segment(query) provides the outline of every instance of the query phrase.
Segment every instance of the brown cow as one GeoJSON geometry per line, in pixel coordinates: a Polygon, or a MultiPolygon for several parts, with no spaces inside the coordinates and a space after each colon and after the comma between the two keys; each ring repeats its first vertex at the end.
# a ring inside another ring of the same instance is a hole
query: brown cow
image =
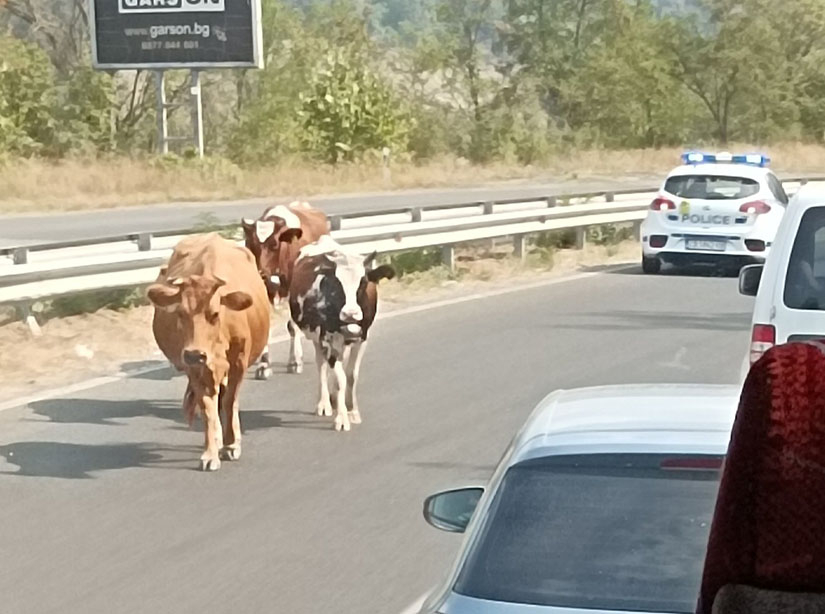
{"type": "Polygon", "coordinates": [[[170,362],[189,377],[183,403],[190,425],[197,409],[203,413],[205,430],[205,450],[201,457],[201,469],[214,471],[220,468],[221,459],[236,460],[241,457],[241,436],[238,395],[246,370],[266,348],[270,322],[270,308],[265,286],[257,270],[254,258],[249,251],[213,233],[185,238],[178,243],[168,263],[147,293],[154,306],[153,332],[158,345],[170,362]],[[224,421],[221,429],[221,409],[224,421]]]}
{"type": "MultiPolygon", "coordinates": [[[[265,281],[270,301],[287,297],[292,278],[294,264],[302,247],[315,241],[323,235],[328,235],[330,229],[327,215],[305,202],[296,201],[288,205],[279,205],[267,209],[258,220],[243,218],[242,223],[246,247],[254,254],[260,273],[265,281]]],[[[300,329],[291,321],[286,325],[291,339],[287,372],[301,373],[303,369],[303,352],[300,329]]],[[[255,376],[259,379],[267,379],[272,374],[268,347],[262,356],[255,376]]]]}
{"type": "Polygon", "coordinates": [[[314,343],[319,376],[319,400],[316,408],[318,415],[331,416],[334,404],[337,410],[334,426],[338,431],[349,431],[352,424],[360,424],[361,418],[356,392],[363,353],[366,348],[368,333],[377,313],[378,293],[377,285],[381,279],[392,279],[396,273],[390,265],[372,266],[376,254],[365,257],[348,251],[328,236],[304,248],[295,264],[294,279],[290,288],[289,301],[292,319],[314,343]],[[334,386],[331,393],[328,378],[332,368],[334,386]]]}

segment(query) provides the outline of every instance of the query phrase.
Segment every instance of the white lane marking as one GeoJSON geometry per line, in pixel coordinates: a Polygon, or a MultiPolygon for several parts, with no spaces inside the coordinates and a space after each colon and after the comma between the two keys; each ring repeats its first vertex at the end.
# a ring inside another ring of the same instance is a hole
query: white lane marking
{"type": "Polygon", "coordinates": [[[418,614],[420,610],[430,593],[426,593],[419,598],[403,610],[400,614],[418,614]]]}
{"type": "MultiPolygon", "coordinates": [[[[581,280],[605,274],[603,272],[591,272],[572,275],[523,285],[477,293],[460,297],[394,310],[377,316],[376,320],[383,320],[482,299],[543,287],[547,287],[581,280]]],[[[137,377],[171,367],[167,361],[162,365],[149,367],[136,371],[120,372],[113,375],[100,377],[70,385],[47,390],[28,396],[0,403],[0,412],[12,409],[23,407],[32,403],[48,400],[116,382],[126,378],[137,377]]],[[[270,346],[290,339],[289,334],[270,337],[270,346]]],[[[633,268],[638,265],[630,265],[610,269],[614,272],[633,268]]]]}
{"type": "Polygon", "coordinates": [[[659,363],[664,367],[677,369],[689,371],[691,366],[685,364],[683,360],[686,355],[688,351],[686,347],[680,347],[677,351],[673,360],[671,361],[659,363]]]}

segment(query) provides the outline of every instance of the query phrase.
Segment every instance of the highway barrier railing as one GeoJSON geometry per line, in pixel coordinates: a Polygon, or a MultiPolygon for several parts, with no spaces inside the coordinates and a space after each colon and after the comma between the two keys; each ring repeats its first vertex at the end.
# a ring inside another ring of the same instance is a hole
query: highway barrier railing
{"type": "MultiPolygon", "coordinates": [[[[414,207],[330,216],[333,238],[360,253],[386,253],[426,247],[441,247],[445,264],[454,266],[453,247],[470,241],[512,236],[517,257],[526,255],[527,236],[550,230],[577,229],[577,246],[583,246],[587,227],[621,223],[633,223],[637,232],[657,191],[651,189],[560,195],[531,199],[464,203],[426,207],[414,207]]],[[[152,282],[157,276],[159,267],[169,258],[176,243],[185,236],[204,229],[192,228],[152,233],[145,232],[86,240],[17,245],[0,249],[0,304],[16,305],[25,317],[30,316],[29,307],[36,301],[92,291],[138,287],[152,282]]],[[[791,194],[807,182],[825,182],[825,177],[784,180],[785,189],[791,194]]],[[[238,224],[214,229],[239,228],[238,224]]]]}

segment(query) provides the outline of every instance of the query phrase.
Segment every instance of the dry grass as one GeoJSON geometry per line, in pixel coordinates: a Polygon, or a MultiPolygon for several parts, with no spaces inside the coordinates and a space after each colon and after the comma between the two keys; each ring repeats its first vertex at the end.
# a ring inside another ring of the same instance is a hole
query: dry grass
{"type": "MultiPolygon", "coordinates": [[[[461,159],[445,158],[421,164],[394,164],[390,175],[378,164],[354,164],[335,167],[298,162],[288,162],[260,168],[242,169],[224,160],[208,159],[202,162],[175,162],[171,160],[118,158],[97,160],[66,160],[54,162],[39,160],[10,160],[0,164],[0,213],[47,210],[73,210],[176,201],[194,201],[273,196],[286,197],[310,197],[324,194],[412,188],[477,186],[508,180],[553,180],[582,178],[590,176],[653,175],[665,172],[676,164],[681,148],[617,151],[595,150],[564,153],[541,165],[532,166],[500,164],[474,166],[461,159]]],[[[763,148],[773,156],[773,167],[779,171],[806,173],[825,171],[825,147],[790,143],[763,148]]],[[[759,149],[748,145],[730,145],[732,151],[759,149]]]]}
{"type": "MultiPolygon", "coordinates": [[[[0,402],[42,390],[120,371],[151,360],[165,360],[158,350],[151,332],[152,308],[145,306],[122,311],[101,310],[95,313],[52,319],[43,324],[41,337],[33,338],[24,323],[16,322],[0,325],[0,402]]],[[[524,265],[509,256],[510,247],[492,250],[473,248],[460,251],[456,273],[439,267],[380,284],[380,310],[385,312],[411,305],[460,296],[506,285],[516,285],[571,273],[593,265],[614,264],[638,261],[638,243],[627,242],[617,246],[605,247],[589,246],[583,251],[567,250],[533,254],[524,265]]],[[[282,304],[276,311],[273,322],[276,330],[285,331],[286,312],[282,304]]]]}

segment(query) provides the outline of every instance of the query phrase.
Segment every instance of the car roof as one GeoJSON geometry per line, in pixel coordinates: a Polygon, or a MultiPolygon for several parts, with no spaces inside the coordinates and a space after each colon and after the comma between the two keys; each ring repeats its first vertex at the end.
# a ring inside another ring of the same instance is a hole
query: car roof
{"type": "Polygon", "coordinates": [[[724,454],[738,405],[740,388],[734,385],[656,384],[629,384],[561,390],[550,394],[538,404],[514,441],[509,465],[541,456],[587,453],[631,453],[635,452],[670,453],[724,454]]]}
{"type": "Polygon", "coordinates": [[[758,181],[763,179],[771,172],[768,168],[745,164],[709,163],[702,163],[693,165],[680,165],[669,172],[668,177],[702,174],[701,175],[742,177],[753,179],[758,181]]]}

